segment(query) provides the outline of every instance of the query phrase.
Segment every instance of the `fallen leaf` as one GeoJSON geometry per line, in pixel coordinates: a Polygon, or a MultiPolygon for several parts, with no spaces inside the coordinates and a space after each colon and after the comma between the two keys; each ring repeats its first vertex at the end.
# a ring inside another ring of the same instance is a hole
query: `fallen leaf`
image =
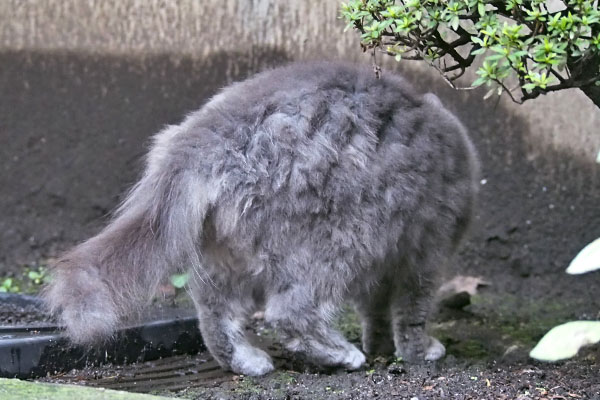
{"type": "Polygon", "coordinates": [[[481,277],[477,277],[469,276],[458,275],[453,278],[445,283],[439,288],[438,293],[440,295],[445,295],[455,293],[466,292],[471,295],[475,295],[477,293],[477,289],[481,286],[487,286],[491,285],[481,277]]]}
{"type": "Polygon", "coordinates": [[[543,361],[556,361],[572,357],[577,354],[578,350],[582,347],[586,345],[594,344],[600,341],[600,321],[573,321],[554,327],[543,337],[529,354],[532,358],[543,361]]]}
{"type": "Polygon", "coordinates": [[[600,269],[600,237],[583,248],[571,262],[566,271],[568,274],[581,274],[600,269]]]}

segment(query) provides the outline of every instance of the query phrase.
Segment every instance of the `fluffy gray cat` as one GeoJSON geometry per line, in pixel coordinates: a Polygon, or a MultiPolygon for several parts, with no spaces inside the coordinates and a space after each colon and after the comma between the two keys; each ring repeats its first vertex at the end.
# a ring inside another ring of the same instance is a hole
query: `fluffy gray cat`
{"type": "Polygon", "coordinates": [[[338,63],[296,63],[266,72],[226,88],[177,126],[170,126],[155,136],[144,173],[104,231],[66,253],[53,268],[54,279],[44,295],[53,311],[58,313],[74,343],[86,343],[109,336],[123,319],[147,302],[165,276],[185,268],[191,271],[190,293],[197,309],[200,328],[209,351],[224,368],[247,375],[264,375],[275,368],[266,352],[250,344],[244,334],[245,321],[256,308],[265,308],[265,320],[278,330],[287,348],[318,364],[356,369],[365,363],[365,355],[330,325],[341,302],[352,301],[362,319],[362,350],[367,353],[391,353],[410,361],[439,359],[446,352],[442,344],[425,333],[425,323],[437,275],[457,247],[469,223],[476,194],[477,161],[475,151],[462,125],[431,93],[421,97],[402,78],[386,74],[378,80],[370,70],[338,63]]]}

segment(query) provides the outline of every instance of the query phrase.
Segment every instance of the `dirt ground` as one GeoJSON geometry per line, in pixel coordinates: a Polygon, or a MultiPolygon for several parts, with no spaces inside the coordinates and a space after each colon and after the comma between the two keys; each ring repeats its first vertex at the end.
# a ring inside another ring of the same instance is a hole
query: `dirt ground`
{"type": "MultiPolygon", "coordinates": [[[[381,357],[369,360],[368,365],[360,371],[324,370],[307,364],[282,350],[275,339],[273,333],[259,322],[253,323],[249,333],[260,346],[269,351],[274,358],[277,370],[265,377],[245,377],[222,371],[207,351],[193,356],[181,356],[123,366],[104,365],[41,378],[45,382],[82,384],[121,390],[151,393],[171,397],[191,399],[342,399],[444,399],[600,399],[600,379],[598,375],[599,348],[586,348],[576,359],[554,364],[540,363],[527,359],[527,345],[501,330],[482,327],[480,316],[474,311],[466,311],[462,316],[437,314],[435,325],[459,322],[462,330],[474,329],[468,335],[470,339],[452,334],[440,336],[448,348],[448,354],[443,360],[417,365],[381,357]]],[[[344,318],[338,322],[342,330],[356,342],[359,331],[352,314],[346,313],[344,318]]]]}
{"type": "Polygon", "coordinates": [[[320,373],[297,373],[293,371],[277,372],[267,378],[255,379],[245,378],[231,384],[205,389],[192,389],[179,392],[177,396],[195,399],[370,399],[378,398],[385,399],[523,399],[597,399],[600,388],[596,379],[597,371],[590,365],[572,364],[542,369],[528,365],[518,365],[504,366],[495,364],[488,366],[451,363],[446,361],[432,366],[406,368],[407,372],[401,369],[380,364],[374,364],[369,371],[348,373],[341,372],[328,374],[320,373]]]}
{"type": "MultiPolygon", "coordinates": [[[[599,346],[590,348],[574,360],[556,364],[533,363],[526,355],[536,341],[552,326],[569,320],[600,318],[600,273],[574,277],[563,273],[570,260],[587,243],[600,236],[600,197],[599,166],[591,160],[582,160],[565,151],[545,147],[532,140],[530,133],[536,130],[496,102],[483,102],[481,91],[456,93],[415,73],[408,78],[422,88],[436,92],[468,128],[480,154],[483,167],[479,207],[471,235],[449,268],[447,278],[457,274],[481,277],[491,283],[470,299],[471,304],[460,310],[443,308],[432,318],[430,329],[447,346],[448,356],[439,362],[415,366],[376,360],[363,372],[316,371],[299,362],[282,362],[279,370],[268,377],[257,379],[235,377],[169,393],[169,395],[193,398],[275,399],[444,398],[471,399],[494,398],[600,399],[599,346]]],[[[228,57],[244,63],[244,55],[214,55],[209,63],[151,55],[142,59],[88,55],[0,52],[0,213],[0,275],[19,275],[23,264],[36,264],[96,232],[106,220],[106,216],[138,174],[148,137],[167,123],[175,123],[230,79],[218,66],[228,57]]],[[[76,372],[51,379],[86,382],[103,377],[131,374],[130,370],[114,367],[76,372]]],[[[265,66],[291,58],[277,51],[265,50],[265,66]]],[[[350,315],[341,322],[342,330],[356,341],[356,323],[350,315]]],[[[189,360],[202,365],[202,356],[189,360]]]]}

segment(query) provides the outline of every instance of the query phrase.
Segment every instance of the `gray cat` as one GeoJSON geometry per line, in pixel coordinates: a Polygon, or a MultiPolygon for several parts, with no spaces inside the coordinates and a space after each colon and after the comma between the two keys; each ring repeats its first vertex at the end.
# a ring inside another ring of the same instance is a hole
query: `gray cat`
{"type": "Polygon", "coordinates": [[[170,126],[155,136],[144,173],[104,231],[66,253],[53,268],[54,279],[44,295],[53,311],[58,313],[73,342],[84,343],[110,336],[119,322],[145,304],[165,277],[184,268],[192,272],[190,292],[197,309],[200,328],[209,350],[222,367],[246,375],[263,375],[274,369],[270,356],[249,343],[243,331],[248,315],[264,306],[265,320],[278,330],[287,348],[320,365],[358,369],[366,360],[362,352],[331,327],[331,320],[342,301],[352,301],[362,319],[362,350],[370,354],[394,352],[408,361],[435,360],[445,355],[444,346],[424,332],[425,322],[439,269],[449,259],[467,229],[476,195],[477,160],[473,146],[460,122],[431,94],[420,96],[403,79],[388,74],[377,80],[371,71],[344,64],[322,62],[294,64],[262,73],[227,88],[177,126],[170,126]]]}

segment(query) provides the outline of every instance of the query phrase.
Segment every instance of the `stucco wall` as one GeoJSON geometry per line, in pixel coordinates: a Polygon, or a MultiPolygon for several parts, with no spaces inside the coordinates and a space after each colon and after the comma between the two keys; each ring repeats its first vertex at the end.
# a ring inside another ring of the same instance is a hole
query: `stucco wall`
{"type": "MultiPolygon", "coordinates": [[[[0,49],[19,49],[53,51],[61,50],[119,55],[147,54],[169,54],[177,57],[186,56],[210,60],[211,55],[220,52],[241,52],[247,54],[250,68],[258,68],[261,49],[268,48],[282,50],[294,59],[321,58],[365,59],[360,52],[356,35],[351,32],[342,33],[344,23],[339,18],[339,0],[113,0],[3,0],[0,4],[0,49]]],[[[590,135],[600,118],[596,109],[585,96],[574,90],[548,96],[513,109],[539,129],[532,133],[537,139],[555,146],[564,146],[583,156],[593,158],[600,147],[600,135],[590,135]]],[[[236,72],[236,65],[228,65],[228,71],[236,72]]],[[[421,65],[411,65],[417,68],[428,68],[421,65]]]]}

